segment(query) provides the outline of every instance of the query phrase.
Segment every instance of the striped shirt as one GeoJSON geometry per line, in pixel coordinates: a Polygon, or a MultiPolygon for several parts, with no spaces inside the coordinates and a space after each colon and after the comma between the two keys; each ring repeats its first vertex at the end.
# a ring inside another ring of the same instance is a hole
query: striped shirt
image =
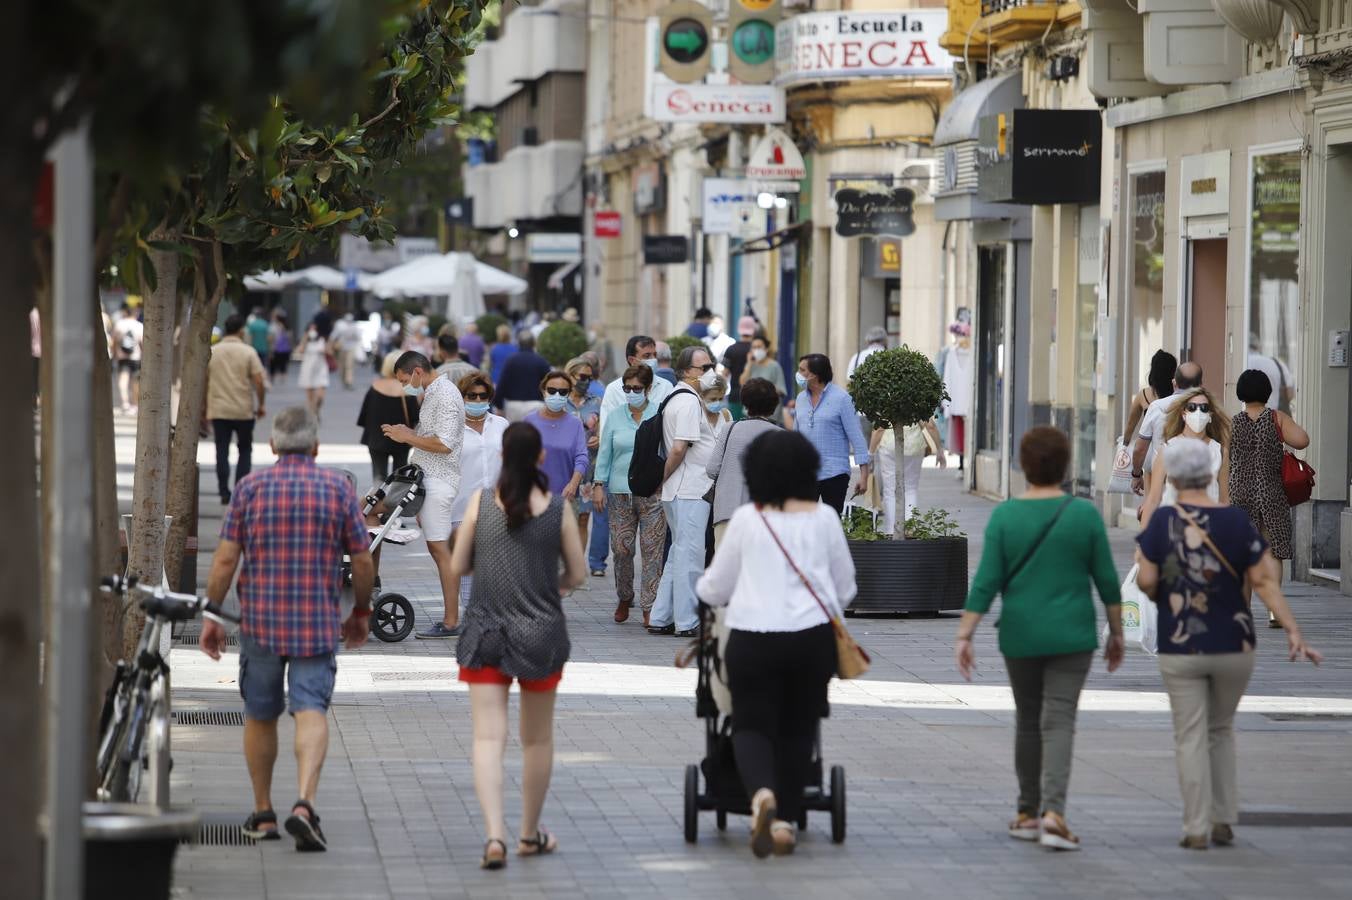
{"type": "Polygon", "coordinates": [[[825,480],[851,472],[850,452],[853,447],[855,462],[861,466],[871,462],[868,450],[852,400],[847,392],[834,383],[827,383],[816,406],[812,405],[809,392],[805,389],[796,397],[795,428],[811,442],[821,456],[817,480],[825,480]]]}

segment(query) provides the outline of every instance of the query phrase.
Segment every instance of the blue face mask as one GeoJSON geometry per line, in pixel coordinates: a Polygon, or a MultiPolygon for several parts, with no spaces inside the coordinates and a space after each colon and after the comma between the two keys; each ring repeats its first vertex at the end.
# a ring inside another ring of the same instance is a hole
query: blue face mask
{"type": "Polygon", "coordinates": [[[716,401],[711,401],[706,403],[706,409],[711,413],[715,414],[720,413],[728,407],[726,401],[720,400],[716,401]]]}
{"type": "Polygon", "coordinates": [[[800,372],[795,373],[795,379],[797,386],[801,389],[807,387],[807,378],[800,372]]]}
{"type": "Polygon", "coordinates": [[[658,367],[658,363],[656,357],[642,360],[642,363],[650,368],[651,370],[656,371],[658,367]]]}
{"type": "Polygon", "coordinates": [[[491,405],[489,401],[473,401],[464,403],[467,415],[476,419],[484,416],[489,412],[491,405]]]}
{"type": "Polygon", "coordinates": [[[625,397],[628,404],[631,408],[637,408],[643,406],[647,399],[646,393],[626,393],[625,397]]]}
{"type": "Polygon", "coordinates": [[[545,406],[552,412],[561,412],[566,406],[568,401],[566,397],[562,397],[555,395],[550,395],[545,398],[545,406]]]}
{"type": "Polygon", "coordinates": [[[413,385],[410,379],[410,382],[403,385],[404,394],[411,397],[421,397],[424,392],[424,388],[413,385]]]}

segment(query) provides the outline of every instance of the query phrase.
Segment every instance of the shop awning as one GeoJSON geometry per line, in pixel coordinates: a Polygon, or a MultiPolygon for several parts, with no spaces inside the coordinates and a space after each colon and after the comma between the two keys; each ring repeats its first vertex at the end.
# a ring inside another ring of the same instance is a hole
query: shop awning
{"type": "Polygon", "coordinates": [[[550,275],[547,281],[547,288],[556,291],[562,290],[566,281],[581,265],[581,259],[578,259],[561,266],[550,275]]]}
{"type": "Polygon", "coordinates": [[[958,93],[943,112],[935,129],[933,143],[936,148],[949,144],[977,140],[980,119],[984,116],[1024,107],[1021,70],[1015,71],[979,82],[958,93]]]}

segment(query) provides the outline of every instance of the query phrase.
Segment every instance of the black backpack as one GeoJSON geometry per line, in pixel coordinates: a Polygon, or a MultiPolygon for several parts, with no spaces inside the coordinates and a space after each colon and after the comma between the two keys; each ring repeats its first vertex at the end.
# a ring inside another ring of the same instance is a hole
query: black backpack
{"type": "MultiPolygon", "coordinates": [[[[628,472],[629,487],[632,495],[639,497],[650,497],[659,491],[663,482],[666,457],[664,442],[664,410],[678,392],[673,391],[661,404],[656,415],[642,422],[638,428],[628,472]]],[[[627,411],[618,411],[614,414],[627,414],[627,411]]]]}

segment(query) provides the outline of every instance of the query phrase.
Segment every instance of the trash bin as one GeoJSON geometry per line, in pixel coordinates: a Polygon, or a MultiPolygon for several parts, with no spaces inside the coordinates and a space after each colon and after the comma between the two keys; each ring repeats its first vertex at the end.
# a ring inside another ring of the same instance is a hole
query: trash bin
{"type": "Polygon", "coordinates": [[[88,900],[121,900],[132,896],[146,900],[169,900],[171,888],[174,856],[181,840],[196,836],[201,816],[195,811],[161,810],[149,805],[86,802],[83,807],[83,829],[86,852],[84,897],[88,900]]]}

